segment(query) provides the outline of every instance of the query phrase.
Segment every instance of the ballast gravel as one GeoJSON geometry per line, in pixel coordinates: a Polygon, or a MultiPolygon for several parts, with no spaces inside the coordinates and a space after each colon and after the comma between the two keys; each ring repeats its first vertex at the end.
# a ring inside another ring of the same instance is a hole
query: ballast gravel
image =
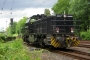
{"type": "Polygon", "coordinates": [[[78,60],[67,56],[65,56],[57,53],[47,52],[43,52],[41,56],[41,59],[44,60],[78,60]]]}

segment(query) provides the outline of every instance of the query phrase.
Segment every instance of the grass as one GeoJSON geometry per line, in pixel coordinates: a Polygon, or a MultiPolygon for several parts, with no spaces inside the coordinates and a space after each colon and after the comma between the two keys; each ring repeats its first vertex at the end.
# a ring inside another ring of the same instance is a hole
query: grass
{"type": "Polygon", "coordinates": [[[36,51],[35,50],[30,52],[23,44],[23,43],[22,39],[15,39],[17,40],[7,42],[5,43],[0,42],[0,60],[41,60],[40,56],[42,52],[42,50],[36,51]]]}
{"type": "Polygon", "coordinates": [[[15,37],[19,35],[18,34],[14,34],[11,36],[15,37]]]}

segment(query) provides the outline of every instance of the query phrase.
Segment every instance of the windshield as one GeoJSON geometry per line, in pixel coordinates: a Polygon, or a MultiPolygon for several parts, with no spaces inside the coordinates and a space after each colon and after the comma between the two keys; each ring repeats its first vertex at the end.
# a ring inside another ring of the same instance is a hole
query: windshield
{"type": "Polygon", "coordinates": [[[30,23],[29,22],[31,18],[28,18],[26,22],[26,23],[30,23]]]}
{"type": "Polygon", "coordinates": [[[30,19],[30,21],[31,23],[36,21],[36,19],[30,19]]]}

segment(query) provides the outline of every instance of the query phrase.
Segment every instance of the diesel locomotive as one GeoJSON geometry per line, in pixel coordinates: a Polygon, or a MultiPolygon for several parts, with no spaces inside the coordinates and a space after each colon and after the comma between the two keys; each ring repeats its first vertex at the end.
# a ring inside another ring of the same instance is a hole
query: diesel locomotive
{"type": "Polygon", "coordinates": [[[80,21],[78,20],[73,20],[73,15],[65,14],[59,14],[48,16],[43,15],[45,14],[36,14],[38,15],[34,15],[30,17],[29,17],[25,24],[23,36],[23,40],[28,43],[31,43],[40,45],[41,47],[50,46],[54,47],[55,48],[66,48],[78,46],[78,45],[80,42],[79,38],[80,26],[80,21]],[[76,34],[77,33],[79,34],[76,34]]]}

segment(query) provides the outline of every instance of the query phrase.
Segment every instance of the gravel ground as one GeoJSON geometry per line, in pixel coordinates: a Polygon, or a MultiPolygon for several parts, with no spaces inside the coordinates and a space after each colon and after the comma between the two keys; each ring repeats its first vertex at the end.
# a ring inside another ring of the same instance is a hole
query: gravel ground
{"type": "MultiPolygon", "coordinates": [[[[42,53],[42,57],[41,55],[42,60],[78,60],[67,56],[66,56],[55,53],[49,52],[46,52],[42,53]]],[[[77,47],[72,47],[69,49],[71,49],[84,52],[89,53],[90,53],[90,48],[77,47]]]]}
{"type": "MultiPolygon", "coordinates": [[[[46,50],[43,50],[43,51],[40,57],[41,57],[41,60],[78,60],[67,56],[61,55],[57,53],[50,52],[46,50]]],[[[69,48],[71,49],[80,51],[90,53],[90,48],[77,47],[71,47],[73,48],[69,48]]],[[[29,46],[26,47],[30,50],[28,51],[39,50],[39,47],[38,49],[34,47],[29,47],[31,46],[27,47],[29,46]]]]}
{"type": "Polygon", "coordinates": [[[48,52],[43,52],[41,58],[43,60],[78,60],[76,59],[62,55],[56,53],[48,52]]]}
{"type": "MultiPolygon", "coordinates": [[[[76,60],[76,59],[62,55],[61,55],[57,53],[53,53],[45,49],[43,49],[42,53],[40,57],[41,57],[41,60],[76,60]]],[[[32,47],[28,46],[30,47],[27,46],[26,47],[29,51],[38,50],[40,49],[38,48],[32,47]]]]}

